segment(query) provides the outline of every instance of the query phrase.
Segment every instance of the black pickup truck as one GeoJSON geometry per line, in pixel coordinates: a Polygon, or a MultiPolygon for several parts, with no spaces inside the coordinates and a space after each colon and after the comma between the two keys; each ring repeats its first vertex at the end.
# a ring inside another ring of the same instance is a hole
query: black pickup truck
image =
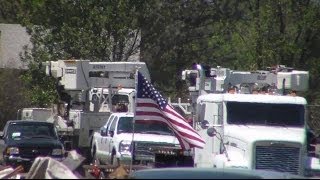
{"type": "Polygon", "coordinates": [[[22,164],[27,171],[31,166],[36,157],[41,156],[49,156],[59,160],[63,159],[65,154],[63,145],[60,141],[58,137],[57,132],[53,123],[38,121],[17,120],[13,120],[7,122],[4,128],[1,136],[0,136],[4,143],[3,157],[4,165],[9,165],[15,167],[22,164]]]}

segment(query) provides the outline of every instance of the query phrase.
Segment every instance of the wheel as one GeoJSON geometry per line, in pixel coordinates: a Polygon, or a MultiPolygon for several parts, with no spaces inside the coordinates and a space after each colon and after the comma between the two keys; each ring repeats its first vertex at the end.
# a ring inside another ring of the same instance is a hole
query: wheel
{"type": "Polygon", "coordinates": [[[103,171],[100,171],[100,173],[98,179],[106,179],[107,177],[103,171]]]}
{"type": "Polygon", "coordinates": [[[99,159],[97,158],[96,153],[96,149],[94,146],[92,153],[92,164],[95,165],[100,165],[101,164],[99,159]]]}
{"type": "Polygon", "coordinates": [[[111,161],[111,165],[118,166],[120,165],[119,160],[116,156],[116,152],[114,151],[112,152],[111,161]]]}
{"type": "Polygon", "coordinates": [[[101,164],[100,160],[96,157],[96,154],[93,159],[93,164],[96,165],[101,165],[101,164]]]}
{"type": "Polygon", "coordinates": [[[95,151],[95,146],[92,141],[92,139],[90,143],[90,148],[88,152],[88,157],[87,155],[88,159],[88,162],[92,162],[93,158],[94,155],[96,150],[95,151]]]}

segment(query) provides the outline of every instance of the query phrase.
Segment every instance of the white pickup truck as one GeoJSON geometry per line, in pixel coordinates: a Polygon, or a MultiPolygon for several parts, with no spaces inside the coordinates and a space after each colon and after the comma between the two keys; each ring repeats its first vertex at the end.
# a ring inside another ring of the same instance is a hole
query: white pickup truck
{"type": "Polygon", "coordinates": [[[117,165],[120,163],[129,165],[132,161],[134,165],[138,164],[156,167],[177,166],[175,165],[183,166],[192,165],[193,162],[191,154],[186,155],[182,149],[177,138],[174,135],[170,128],[166,124],[138,123],[133,127],[133,120],[134,115],[131,113],[112,113],[104,126],[100,128],[100,132],[95,132],[91,144],[91,154],[95,163],[117,165]],[[133,135],[133,128],[135,133],[133,135]],[[133,153],[133,159],[132,156],[132,151],[133,153]]]}

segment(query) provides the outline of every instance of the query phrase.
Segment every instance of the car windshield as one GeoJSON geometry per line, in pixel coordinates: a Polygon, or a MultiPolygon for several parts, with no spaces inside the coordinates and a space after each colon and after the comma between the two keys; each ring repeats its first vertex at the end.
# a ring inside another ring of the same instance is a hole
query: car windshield
{"type": "MultiPolygon", "coordinates": [[[[169,135],[174,135],[171,129],[164,123],[160,123],[140,122],[136,122],[134,127],[135,131],[133,132],[138,133],[150,134],[169,135]]],[[[120,133],[132,133],[133,125],[133,117],[121,117],[118,124],[117,131],[118,135],[120,133]]]]}
{"type": "Polygon", "coordinates": [[[57,134],[52,124],[48,124],[42,123],[44,124],[36,123],[13,123],[8,126],[7,135],[9,139],[17,140],[25,138],[52,138],[57,139],[57,134]]]}
{"type": "Polygon", "coordinates": [[[291,104],[282,104],[260,103],[236,102],[229,102],[226,104],[227,108],[227,121],[229,124],[248,125],[248,124],[253,125],[264,125],[277,126],[300,127],[304,126],[304,122],[305,110],[303,105],[291,104]]]}
{"type": "MultiPolygon", "coordinates": [[[[127,95],[115,94],[111,96],[112,107],[112,111],[115,112],[128,112],[129,96],[127,95]]],[[[104,104],[109,104],[109,98],[108,94],[104,94],[104,100],[105,98],[104,104]]]]}

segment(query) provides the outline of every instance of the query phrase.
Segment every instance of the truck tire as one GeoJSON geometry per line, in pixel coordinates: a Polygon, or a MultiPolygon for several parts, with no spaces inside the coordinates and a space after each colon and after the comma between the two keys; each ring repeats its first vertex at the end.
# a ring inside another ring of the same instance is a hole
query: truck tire
{"type": "Polygon", "coordinates": [[[94,146],[93,148],[91,161],[92,163],[92,164],[96,165],[100,165],[101,164],[100,161],[96,156],[96,147],[94,146]]]}
{"type": "Polygon", "coordinates": [[[111,157],[111,163],[110,164],[115,166],[119,166],[120,165],[119,160],[116,156],[116,153],[114,149],[113,149],[111,157]]]}
{"type": "Polygon", "coordinates": [[[93,164],[97,165],[101,165],[101,163],[99,159],[98,158],[97,159],[95,155],[93,159],[93,164]]]}
{"type": "Polygon", "coordinates": [[[103,171],[101,171],[98,179],[107,179],[107,177],[103,171]]]}
{"type": "Polygon", "coordinates": [[[93,145],[91,140],[89,151],[87,156],[88,160],[88,162],[92,162],[94,153],[93,151],[96,151],[93,149],[95,146],[96,145],[92,146],[93,145]]]}

